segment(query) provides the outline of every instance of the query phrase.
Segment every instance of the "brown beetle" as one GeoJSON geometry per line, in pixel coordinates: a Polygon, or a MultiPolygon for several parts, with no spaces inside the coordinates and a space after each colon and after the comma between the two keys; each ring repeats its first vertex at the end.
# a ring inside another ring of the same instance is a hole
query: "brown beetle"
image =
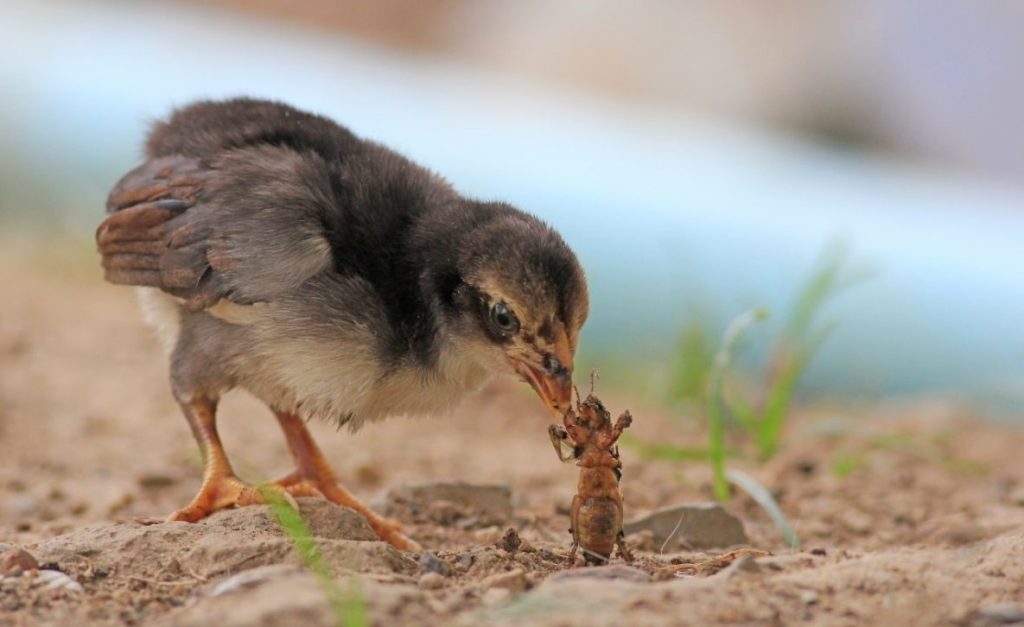
{"type": "Polygon", "coordinates": [[[616,443],[625,428],[631,425],[632,417],[628,411],[624,412],[613,425],[610,414],[592,392],[583,402],[578,401],[575,411],[571,409],[564,416],[564,425],[552,424],[549,429],[549,435],[560,460],[564,462],[576,459],[580,470],[577,492],[572,502],[570,531],[574,540],[568,562],[574,564],[577,547],[582,548],[586,564],[607,562],[616,545],[621,556],[628,562],[633,558],[624,541],[622,496],[619,487],[622,467],[616,443]]]}

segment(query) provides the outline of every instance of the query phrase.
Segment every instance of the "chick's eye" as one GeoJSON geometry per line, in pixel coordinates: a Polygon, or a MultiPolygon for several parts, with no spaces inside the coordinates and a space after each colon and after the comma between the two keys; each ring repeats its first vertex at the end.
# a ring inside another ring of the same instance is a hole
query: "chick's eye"
{"type": "Polygon", "coordinates": [[[499,302],[491,307],[490,312],[490,320],[495,330],[504,335],[510,335],[516,333],[519,328],[519,323],[516,317],[505,303],[499,302]]]}

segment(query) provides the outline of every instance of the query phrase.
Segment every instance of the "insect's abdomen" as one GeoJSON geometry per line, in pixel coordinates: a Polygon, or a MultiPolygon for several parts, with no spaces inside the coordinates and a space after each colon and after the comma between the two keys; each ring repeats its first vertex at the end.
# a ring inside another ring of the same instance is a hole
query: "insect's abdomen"
{"type": "Polygon", "coordinates": [[[596,555],[607,561],[611,554],[622,526],[622,512],[620,503],[608,497],[598,497],[580,498],[578,496],[572,522],[574,536],[583,550],[586,562],[600,561],[596,555]]]}

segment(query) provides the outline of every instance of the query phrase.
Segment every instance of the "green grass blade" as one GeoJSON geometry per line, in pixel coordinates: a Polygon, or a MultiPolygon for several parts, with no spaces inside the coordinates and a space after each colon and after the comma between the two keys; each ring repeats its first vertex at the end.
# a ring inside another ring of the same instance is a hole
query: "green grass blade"
{"type": "Polygon", "coordinates": [[[698,319],[693,318],[684,325],[673,369],[673,387],[672,392],[674,400],[702,401],[706,391],[708,375],[712,364],[713,356],[712,340],[705,325],[698,319]]]}
{"type": "Polygon", "coordinates": [[[803,346],[793,352],[771,385],[766,403],[758,424],[757,438],[759,453],[762,460],[770,459],[778,449],[784,419],[788,412],[796,387],[812,359],[822,344],[838,325],[833,321],[820,328],[809,337],[803,346]]]}
{"type": "Polygon", "coordinates": [[[769,313],[763,309],[755,309],[744,313],[734,319],[726,329],[709,374],[707,398],[707,407],[709,423],[709,451],[713,474],[713,489],[715,498],[722,502],[728,502],[730,495],[725,469],[725,448],[724,435],[723,396],[722,388],[725,375],[733,360],[736,346],[744,331],[754,323],[766,319],[769,313]]]}
{"type": "Polygon", "coordinates": [[[348,590],[344,590],[335,577],[332,569],[318,549],[311,532],[299,512],[272,490],[264,489],[261,494],[270,507],[272,512],[278,523],[295,548],[305,566],[315,577],[328,599],[338,627],[367,627],[369,623],[365,599],[360,581],[354,575],[348,578],[348,590]]]}
{"type": "Polygon", "coordinates": [[[771,385],[761,417],[757,424],[756,439],[761,460],[769,459],[777,450],[783,422],[791,401],[793,393],[806,364],[807,360],[801,357],[790,358],[771,385]]]}
{"type": "Polygon", "coordinates": [[[735,469],[729,469],[728,474],[728,480],[744,491],[768,513],[781,535],[786,545],[792,548],[797,548],[800,544],[797,534],[786,518],[778,504],[768,489],[750,475],[735,469]]]}
{"type": "MultiPolygon", "coordinates": [[[[811,275],[798,293],[788,319],[787,327],[788,335],[792,338],[801,337],[810,329],[822,305],[832,296],[842,290],[852,286],[853,282],[841,276],[848,256],[848,248],[842,244],[832,244],[824,250],[811,275]]],[[[855,275],[858,281],[861,280],[859,275],[855,275]]]]}
{"type": "Polygon", "coordinates": [[[351,575],[348,581],[348,590],[343,594],[335,581],[335,599],[340,593],[340,613],[338,609],[338,603],[332,603],[336,616],[341,615],[344,627],[369,627],[370,623],[368,615],[365,595],[360,578],[351,575]]]}
{"type": "Polygon", "coordinates": [[[906,435],[881,435],[870,439],[867,445],[871,448],[895,451],[910,455],[923,461],[943,468],[952,472],[969,476],[984,476],[990,472],[990,467],[985,463],[960,458],[933,450],[916,438],[906,435]]]}
{"type": "Polygon", "coordinates": [[[845,277],[843,272],[847,257],[847,249],[841,245],[834,245],[825,251],[810,278],[799,292],[788,320],[786,334],[781,343],[780,353],[785,361],[781,370],[770,384],[768,399],[762,410],[757,433],[758,448],[761,459],[768,459],[777,451],[783,422],[790,405],[796,386],[807,367],[811,358],[836,326],[834,322],[816,330],[812,328],[821,308],[827,300],[836,294],[870,277],[868,273],[859,273],[845,277]]]}
{"type": "Polygon", "coordinates": [[[861,468],[865,462],[865,455],[863,451],[853,453],[849,452],[841,452],[834,455],[831,465],[832,472],[837,477],[841,479],[845,479],[861,468]]]}
{"type": "Polygon", "coordinates": [[[707,448],[699,447],[684,447],[668,444],[646,442],[628,434],[623,434],[619,440],[620,444],[640,457],[649,460],[676,461],[703,461],[709,459],[709,452],[707,448]]]}
{"type": "Polygon", "coordinates": [[[758,419],[752,406],[748,404],[745,400],[738,396],[727,395],[723,393],[723,398],[726,406],[732,415],[744,430],[754,438],[758,431],[758,419]]]}

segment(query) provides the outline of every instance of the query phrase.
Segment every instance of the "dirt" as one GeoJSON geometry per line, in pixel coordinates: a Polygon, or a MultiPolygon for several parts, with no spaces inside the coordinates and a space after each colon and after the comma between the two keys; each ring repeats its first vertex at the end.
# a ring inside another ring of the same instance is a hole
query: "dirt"
{"type": "MultiPolygon", "coordinates": [[[[726,507],[743,522],[751,552],[658,545],[644,532],[627,537],[638,558],[633,565],[567,568],[569,504],[576,488],[577,468],[558,463],[547,436],[548,417],[526,387],[511,381],[495,384],[447,418],[394,419],[352,434],[315,424],[315,434],[351,490],[392,510],[428,553],[402,553],[380,543],[353,512],[310,498],[299,503],[321,551],[349,597],[363,599],[373,625],[474,625],[775,624],[808,621],[823,624],[1007,624],[1024,619],[1024,432],[1013,426],[983,422],[958,403],[933,399],[804,408],[793,417],[781,453],[765,465],[733,461],[771,489],[802,540],[801,548],[786,548],[765,512],[741,494],[726,507]],[[423,506],[423,482],[465,480],[489,504],[479,511],[448,492],[423,506]]],[[[222,512],[198,524],[159,522],[194,495],[201,473],[191,437],[167,390],[166,366],[156,341],[139,319],[131,291],[102,284],[94,257],[83,246],[8,242],[0,256],[0,551],[24,549],[0,583],[0,625],[136,624],[175,625],[330,625],[334,617],[324,591],[263,505],[222,512]]],[[[622,485],[627,520],[670,506],[710,502],[710,475],[705,463],[644,460],[624,444],[622,485]]],[[[240,393],[225,400],[221,422],[228,452],[245,478],[259,480],[288,472],[288,455],[271,414],[240,393]]],[[[700,444],[700,423],[621,392],[605,381],[602,396],[611,410],[631,409],[631,435],[640,440],[700,444]]]]}

